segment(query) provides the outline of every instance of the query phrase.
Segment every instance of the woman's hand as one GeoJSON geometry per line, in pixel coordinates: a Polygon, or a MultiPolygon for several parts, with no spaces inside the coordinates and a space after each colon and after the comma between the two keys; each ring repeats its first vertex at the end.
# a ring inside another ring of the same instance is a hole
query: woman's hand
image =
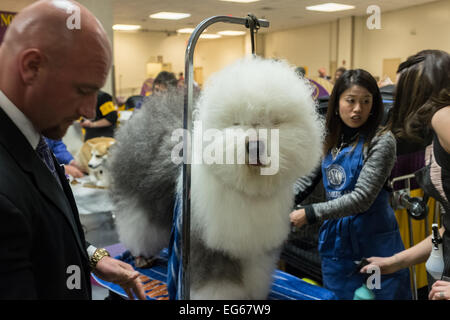
{"type": "Polygon", "coordinates": [[[450,300],[450,282],[439,280],[434,283],[431,290],[429,294],[429,300],[450,300]]]}
{"type": "Polygon", "coordinates": [[[301,208],[303,209],[294,210],[294,211],[290,213],[290,220],[293,224],[295,226],[299,228],[306,224],[307,224],[306,214],[305,209],[301,208]]]}
{"type": "Polygon", "coordinates": [[[378,267],[380,270],[381,274],[388,274],[393,273],[401,269],[400,262],[397,256],[393,255],[395,256],[387,257],[372,257],[367,259],[367,261],[371,263],[363,267],[360,271],[360,273],[367,273],[369,268],[373,269],[373,267],[378,267]]]}

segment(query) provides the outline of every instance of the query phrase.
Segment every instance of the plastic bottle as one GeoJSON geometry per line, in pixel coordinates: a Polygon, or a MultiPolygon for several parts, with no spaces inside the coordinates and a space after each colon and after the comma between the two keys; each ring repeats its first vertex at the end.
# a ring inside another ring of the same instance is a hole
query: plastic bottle
{"type": "Polygon", "coordinates": [[[355,289],[353,300],[374,300],[375,298],[375,294],[371,291],[373,290],[368,289],[365,283],[363,283],[363,285],[359,288],[356,291],[355,289]]]}
{"type": "MultiPolygon", "coordinates": [[[[375,295],[372,290],[369,289],[366,284],[367,280],[369,276],[365,276],[364,279],[362,286],[355,290],[353,300],[375,300],[375,295]]],[[[359,263],[356,269],[356,272],[358,272],[365,266],[369,264],[369,263],[364,257],[359,263]]]]}
{"type": "Polygon", "coordinates": [[[431,253],[426,263],[426,269],[428,276],[428,282],[429,288],[436,281],[441,279],[443,273],[444,267],[443,253],[442,244],[442,239],[439,233],[438,225],[433,223],[432,228],[432,242],[433,244],[431,253]]]}

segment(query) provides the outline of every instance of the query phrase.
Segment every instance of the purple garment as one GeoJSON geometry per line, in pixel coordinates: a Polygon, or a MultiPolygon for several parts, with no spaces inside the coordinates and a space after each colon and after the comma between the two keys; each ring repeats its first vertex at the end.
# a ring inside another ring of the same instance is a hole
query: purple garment
{"type": "Polygon", "coordinates": [[[17,13],[12,12],[2,11],[0,11],[0,44],[2,43],[3,39],[5,33],[7,28],[16,14],[17,13]]]}
{"type": "MultiPolygon", "coordinates": [[[[425,166],[425,150],[420,150],[415,152],[397,156],[397,160],[391,172],[390,179],[414,173],[425,166]]],[[[394,190],[404,189],[406,186],[404,181],[399,181],[394,184],[394,190]]],[[[411,179],[411,184],[410,189],[412,190],[420,188],[415,179],[411,179]]]]}
{"type": "Polygon", "coordinates": [[[330,94],[324,87],[315,81],[311,79],[308,79],[310,83],[314,86],[315,89],[313,95],[314,99],[318,99],[324,97],[329,96],[330,94]]]}

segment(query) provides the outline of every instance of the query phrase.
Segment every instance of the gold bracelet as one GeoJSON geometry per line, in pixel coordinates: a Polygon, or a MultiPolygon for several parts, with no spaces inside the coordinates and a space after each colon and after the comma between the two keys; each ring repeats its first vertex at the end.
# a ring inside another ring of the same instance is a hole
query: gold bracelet
{"type": "Polygon", "coordinates": [[[97,264],[102,258],[106,256],[110,256],[109,252],[106,249],[102,248],[98,248],[94,253],[90,259],[90,267],[91,265],[92,269],[96,269],[95,268],[97,264]]]}

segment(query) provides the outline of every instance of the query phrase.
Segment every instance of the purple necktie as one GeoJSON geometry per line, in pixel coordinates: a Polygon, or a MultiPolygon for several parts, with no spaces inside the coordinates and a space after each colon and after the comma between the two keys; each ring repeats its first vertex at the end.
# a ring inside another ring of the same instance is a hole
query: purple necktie
{"type": "Polygon", "coordinates": [[[52,157],[51,151],[46,142],[43,136],[40,136],[39,144],[38,145],[36,149],[36,151],[39,157],[45,164],[55,178],[59,185],[62,187],[61,183],[57,174],[55,166],[52,157]]]}

